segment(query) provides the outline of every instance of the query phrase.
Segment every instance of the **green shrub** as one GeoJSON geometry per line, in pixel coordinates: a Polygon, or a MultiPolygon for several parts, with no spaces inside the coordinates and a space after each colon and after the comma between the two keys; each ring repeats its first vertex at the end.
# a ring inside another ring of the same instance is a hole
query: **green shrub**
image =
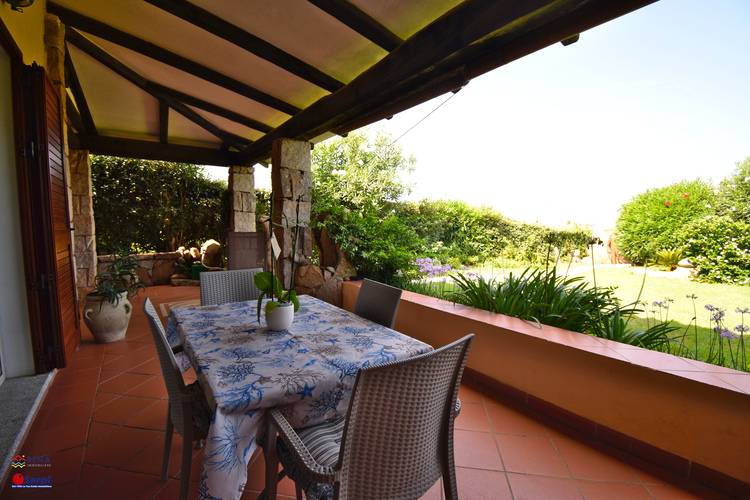
{"type": "Polygon", "coordinates": [[[734,172],[720,183],[718,190],[719,191],[716,202],[716,211],[717,215],[724,215],[736,220],[741,220],[750,224],[750,156],[741,163],[738,163],[734,172]]]}
{"type": "Polygon", "coordinates": [[[580,276],[570,277],[562,275],[558,276],[555,268],[548,272],[542,269],[527,268],[519,275],[509,274],[506,279],[494,278],[487,280],[481,276],[476,277],[459,273],[452,276],[460,290],[450,295],[458,302],[477,308],[582,333],[589,333],[595,323],[600,322],[600,318],[618,305],[612,289],[591,287],[580,276]]]}
{"type": "Polygon", "coordinates": [[[698,179],[693,181],[682,181],[667,187],[649,190],[636,196],[629,202],[622,206],[615,228],[615,236],[618,250],[622,256],[636,264],[643,264],[654,258],[658,251],[681,246],[685,241],[681,238],[683,228],[695,220],[712,213],[715,197],[712,184],[698,179]]]}
{"type": "Polygon", "coordinates": [[[683,231],[683,238],[687,239],[684,250],[690,261],[696,268],[698,281],[710,283],[722,283],[742,285],[750,285],[750,224],[743,221],[738,221],[726,216],[708,216],[694,222],[683,231]]]}

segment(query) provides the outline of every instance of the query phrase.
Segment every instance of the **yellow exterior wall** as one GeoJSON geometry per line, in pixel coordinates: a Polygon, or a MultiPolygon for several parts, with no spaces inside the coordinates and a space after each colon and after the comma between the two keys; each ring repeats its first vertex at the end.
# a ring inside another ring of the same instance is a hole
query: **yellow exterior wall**
{"type": "Polygon", "coordinates": [[[41,66],[46,66],[46,57],[44,43],[44,22],[46,11],[46,0],[36,0],[32,6],[23,9],[22,13],[11,10],[10,4],[0,0],[0,17],[23,54],[24,64],[29,65],[35,62],[41,66]]]}

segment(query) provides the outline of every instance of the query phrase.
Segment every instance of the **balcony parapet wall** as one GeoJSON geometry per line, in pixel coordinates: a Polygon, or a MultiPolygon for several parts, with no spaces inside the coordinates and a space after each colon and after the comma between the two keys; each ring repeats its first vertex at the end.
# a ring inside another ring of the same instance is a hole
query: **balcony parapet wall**
{"type": "MultiPolygon", "coordinates": [[[[539,326],[517,319],[452,303],[410,292],[403,292],[395,325],[396,330],[435,346],[445,345],[469,333],[476,335],[468,360],[465,376],[609,444],[736,498],[750,498],[750,384],[750,374],[543,325],[539,326]]],[[[344,282],[343,307],[352,312],[359,289],[359,282],[344,282]]]]}

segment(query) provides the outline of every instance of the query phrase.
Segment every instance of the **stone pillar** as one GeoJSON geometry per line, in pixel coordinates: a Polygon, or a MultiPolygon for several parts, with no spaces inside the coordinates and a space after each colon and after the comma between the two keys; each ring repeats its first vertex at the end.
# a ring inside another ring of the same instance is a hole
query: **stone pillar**
{"type": "Polygon", "coordinates": [[[294,229],[299,202],[299,236],[297,244],[297,252],[294,257],[295,263],[301,263],[312,254],[312,237],[309,225],[310,219],[312,179],[311,166],[311,144],[306,141],[287,139],[278,139],[273,142],[272,153],[272,185],[274,212],[273,217],[274,231],[281,250],[278,266],[279,277],[285,289],[291,288],[291,270],[294,229]]]}
{"type": "Polygon", "coordinates": [[[92,195],[91,171],[88,151],[80,150],[70,150],[68,157],[69,161],[71,190],[72,220],[74,231],[74,252],[76,275],[76,280],[79,300],[84,300],[85,296],[94,286],[94,281],[97,270],[97,261],[95,237],[95,228],[92,195]]]}
{"type": "Polygon", "coordinates": [[[242,166],[244,167],[235,166],[229,168],[229,182],[228,182],[230,198],[230,231],[235,232],[256,232],[255,220],[256,202],[254,179],[254,167],[242,166]]]}

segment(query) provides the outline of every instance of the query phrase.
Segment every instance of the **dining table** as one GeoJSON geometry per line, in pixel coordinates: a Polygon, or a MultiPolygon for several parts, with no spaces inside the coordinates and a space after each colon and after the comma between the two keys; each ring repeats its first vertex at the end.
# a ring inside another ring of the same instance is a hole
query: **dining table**
{"type": "Polygon", "coordinates": [[[291,328],[283,331],[271,331],[258,318],[256,301],[240,302],[174,309],[169,312],[166,335],[172,345],[182,344],[214,413],[206,441],[199,487],[199,499],[239,499],[246,485],[248,465],[266,431],[265,410],[277,406],[296,429],[345,416],[358,370],[369,365],[402,359],[431,351],[431,346],[311,296],[302,294],[291,328]]]}

